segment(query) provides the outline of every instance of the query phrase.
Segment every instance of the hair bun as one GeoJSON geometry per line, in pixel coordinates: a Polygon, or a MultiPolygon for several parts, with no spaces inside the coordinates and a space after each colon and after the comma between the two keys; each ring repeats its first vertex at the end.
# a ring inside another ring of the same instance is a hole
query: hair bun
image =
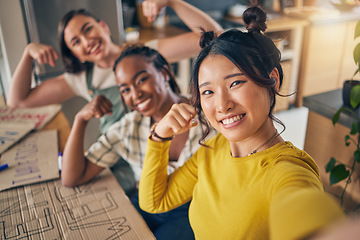
{"type": "Polygon", "coordinates": [[[246,29],[250,32],[254,31],[258,32],[262,31],[263,33],[267,28],[266,20],[267,18],[266,12],[264,10],[257,6],[252,6],[254,7],[250,7],[244,11],[243,15],[243,19],[246,25],[246,29]]]}
{"type": "Polygon", "coordinates": [[[202,35],[200,39],[200,42],[199,43],[201,48],[203,48],[209,45],[213,39],[214,40],[216,38],[216,34],[212,31],[204,31],[203,29],[202,35]]]}

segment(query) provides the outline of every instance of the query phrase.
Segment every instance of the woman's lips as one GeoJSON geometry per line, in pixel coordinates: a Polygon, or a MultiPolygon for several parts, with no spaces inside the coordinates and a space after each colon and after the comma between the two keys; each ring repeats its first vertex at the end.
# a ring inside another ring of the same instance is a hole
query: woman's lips
{"type": "Polygon", "coordinates": [[[149,98],[144,101],[136,105],[139,111],[142,111],[147,108],[150,103],[151,99],[149,98]]]}
{"type": "Polygon", "coordinates": [[[233,116],[229,118],[224,119],[220,121],[223,125],[228,125],[238,121],[242,119],[246,114],[244,112],[244,114],[233,116]]]}
{"type": "Polygon", "coordinates": [[[91,54],[98,50],[100,47],[100,43],[98,43],[92,47],[89,52],[89,54],[91,54]]]}

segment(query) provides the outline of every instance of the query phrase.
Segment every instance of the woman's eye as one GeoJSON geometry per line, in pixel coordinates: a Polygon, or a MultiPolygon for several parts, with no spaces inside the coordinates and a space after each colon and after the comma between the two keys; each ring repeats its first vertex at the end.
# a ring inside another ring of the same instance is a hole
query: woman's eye
{"type": "Polygon", "coordinates": [[[94,27],[90,26],[86,28],[85,27],[85,31],[86,33],[90,31],[90,30],[94,27]]]}
{"type": "Polygon", "coordinates": [[[73,46],[76,46],[79,42],[79,40],[76,40],[73,42],[73,46]]]}
{"type": "Polygon", "coordinates": [[[121,88],[123,89],[119,89],[119,90],[122,95],[128,93],[129,92],[129,88],[121,88]]]}
{"type": "Polygon", "coordinates": [[[137,86],[138,85],[144,82],[149,78],[147,76],[145,77],[140,78],[137,82],[137,86]]]}
{"type": "Polygon", "coordinates": [[[240,84],[245,83],[245,81],[235,80],[237,81],[232,82],[230,86],[230,88],[236,86],[240,84]]]}
{"type": "Polygon", "coordinates": [[[201,92],[201,95],[209,95],[213,93],[213,91],[209,90],[205,90],[201,92]]]}

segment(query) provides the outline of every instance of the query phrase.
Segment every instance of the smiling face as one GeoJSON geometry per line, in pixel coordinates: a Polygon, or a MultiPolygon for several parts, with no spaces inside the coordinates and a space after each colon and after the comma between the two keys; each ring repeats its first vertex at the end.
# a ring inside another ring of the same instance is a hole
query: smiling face
{"type": "Polygon", "coordinates": [[[229,59],[221,55],[210,56],[204,59],[199,69],[199,86],[201,106],[203,111],[210,123],[217,131],[221,133],[231,142],[237,142],[245,140],[253,136],[263,128],[265,122],[269,119],[268,115],[270,106],[269,94],[265,88],[261,87],[256,84],[239,70],[229,59]]]}
{"type": "Polygon", "coordinates": [[[80,15],[76,15],[69,21],[64,31],[64,40],[67,46],[78,59],[82,62],[88,61],[89,62],[96,62],[101,60],[108,54],[109,50],[107,49],[111,44],[110,32],[106,24],[102,21],[98,22],[93,18],[88,16],[80,15]]]}
{"type": "Polygon", "coordinates": [[[164,116],[168,111],[172,105],[172,101],[169,101],[169,89],[166,84],[167,76],[165,72],[158,71],[151,62],[146,61],[144,57],[138,56],[127,56],[118,63],[116,67],[116,79],[119,90],[125,102],[132,110],[136,110],[147,116],[164,116]]]}

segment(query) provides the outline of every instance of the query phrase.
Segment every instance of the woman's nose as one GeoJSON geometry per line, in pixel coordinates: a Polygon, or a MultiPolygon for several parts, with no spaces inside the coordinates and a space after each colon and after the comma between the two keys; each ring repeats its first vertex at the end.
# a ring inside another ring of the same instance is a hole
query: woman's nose
{"type": "Polygon", "coordinates": [[[218,94],[218,97],[217,97],[215,102],[216,106],[216,110],[220,113],[226,113],[230,111],[234,106],[234,102],[232,100],[226,93],[221,93],[223,94],[218,94]]]}
{"type": "Polygon", "coordinates": [[[89,42],[90,44],[90,39],[86,36],[83,35],[79,38],[81,39],[81,43],[82,43],[84,47],[88,47],[90,45],[89,42]]]}
{"type": "Polygon", "coordinates": [[[132,98],[135,99],[141,99],[143,95],[142,92],[136,89],[133,89],[132,94],[132,98]]]}

